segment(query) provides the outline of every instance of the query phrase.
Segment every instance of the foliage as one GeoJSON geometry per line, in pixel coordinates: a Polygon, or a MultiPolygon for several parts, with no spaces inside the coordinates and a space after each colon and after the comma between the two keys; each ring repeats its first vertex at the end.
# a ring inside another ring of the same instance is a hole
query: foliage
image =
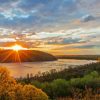
{"type": "Polygon", "coordinates": [[[4,50],[0,50],[0,63],[6,63],[21,62],[32,62],[47,61],[54,61],[58,59],[54,56],[52,55],[51,54],[36,50],[20,50],[16,52],[17,51],[11,50],[6,50],[8,49],[4,50]]]}
{"type": "Polygon", "coordinates": [[[29,83],[41,89],[52,99],[63,97],[64,97],[68,96],[67,97],[71,96],[71,97],[76,93],[77,93],[75,90],[78,90],[79,95],[80,94],[82,95],[85,90],[90,88],[92,89],[92,93],[98,93],[96,92],[100,87],[100,62],[96,62],[98,63],[94,63],[83,65],[77,66],[73,68],[71,67],[67,69],[59,70],[61,71],[54,70],[54,69],[49,72],[45,72],[40,74],[39,72],[39,74],[32,77],[29,74],[28,77],[20,79],[18,79],[18,82],[25,84],[29,84],[29,83]]]}
{"type": "Polygon", "coordinates": [[[59,59],[73,59],[86,60],[96,60],[100,61],[100,55],[57,55],[56,57],[59,59]]]}
{"type": "Polygon", "coordinates": [[[36,86],[36,87],[40,88],[46,93],[47,93],[48,96],[53,99],[59,97],[73,96],[74,94],[73,90],[76,91],[74,90],[78,89],[80,93],[81,93],[87,89],[85,88],[91,88],[94,93],[99,87],[100,89],[100,76],[98,72],[94,71],[89,74],[86,74],[84,77],[80,78],[72,78],[69,80],[61,79],[57,79],[51,82],[43,82],[45,83],[37,81],[32,81],[31,84],[36,86]]]}
{"type": "Polygon", "coordinates": [[[94,92],[91,88],[87,88],[83,91],[80,92],[80,90],[76,88],[76,89],[73,90],[73,96],[69,97],[60,97],[55,100],[100,100],[100,88],[96,90],[98,91],[94,92]]]}
{"type": "Polygon", "coordinates": [[[41,91],[43,90],[38,89],[32,85],[23,85],[16,82],[15,79],[14,79],[10,76],[9,72],[6,68],[2,67],[0,67],[0,100],[48,100],[48,99],[47,95],[43,92],[41,91]]]}
{"type": "Polygon", "coordinates": [[[32,76],[32,74],[26,76],[28,77],[20,79],[17,80],[22,81],[26,83],[29,83],[33,81],[48,82],[50,82],[56,79],[61,79],[70,80],[72,78],[78,78],[82,77],[87,74],[91,72],[96,71],[100,74],[100,62],[96,62],[98,63],[93,63],[84,65],[80,65],[72,68],[73,67],[69,67],[69,68],[58,71],[54,69],[53,69],[50,71],[45,72],[37,74],[38,75],[32,76]]]}

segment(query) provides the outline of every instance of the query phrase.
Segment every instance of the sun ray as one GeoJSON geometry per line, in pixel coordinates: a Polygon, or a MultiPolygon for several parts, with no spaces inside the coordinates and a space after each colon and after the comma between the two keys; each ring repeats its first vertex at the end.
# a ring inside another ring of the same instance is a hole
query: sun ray
{"type": "Polygon", "coordinates": [[[30,56],[28,54],[23,51],[22,52],[23,57],[28,58],[30,56]]]}
{"type": "Polygon", "coordinates": [[[21,64],[21,59],[19,53],[20,52],[15,52],[15,61],[20,62],[21,64]]]}
{"type": "MultiPolygon", "coordinates": [[[[9,61],[16,62],[22,63],[20,62],[26,60],[27,57],[28,59],[30,55],[27,54],[28,50],[28,49],[23,47],[20,45],[16,44],[16,45],[9,47],[6,49],[5,48],[6,52],[5,50],[6,54],[4,53],[5,54],[5,58],[3,58],[2,62],[6,61],[6,59],[9,63],[9,61]]],[[[2,53],[2,55],[3,55],[3,54],[2,53]]]]}
{"type": "Polygon", "coordinates": [[[9,57],[13,52],[12,51],[8,53],[8,55],[1,61],[3,62],[9,58],[9,57]]]}

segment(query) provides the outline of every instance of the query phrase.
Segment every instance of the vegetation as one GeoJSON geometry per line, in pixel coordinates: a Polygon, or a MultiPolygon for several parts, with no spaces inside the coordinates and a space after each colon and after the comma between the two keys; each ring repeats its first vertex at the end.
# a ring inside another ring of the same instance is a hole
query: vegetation
{"type": "Polygon", "coordinates": [[[100,60],[100,55],[57,55],[56,57],[59,59],[73,59],[86,60],[100,60]]]}
{"type": "Polygon", "coordinates": [[[28,78],[24,78],[17,80],[20,82],[24,84],[29,84],[34,85],[38,88],[42,89],[50,98],[54,100],[54,99],[63,100],[90,100],[92,97],[92,100],[99,100],[100,98],[100,64],[99,62],[97,63],[88,64],[84,65],[81,65],[77,67],[66,69],[62,70],[57,72],[56,70],[52,70],[52,71],[39,74],[33,77],[32,78],[29,74],[27,77],[28,78]],[[93,99],[96,98],[98,99],[93,99]]]}
{"type": "Polygon", "coordinates": [[[98,93],[100,90],[100,89],[96,90],[99,91],[97,93],[93,93],[92,89],[87,89],[84,91],[80,93],[80,91],[76,89],[75,91],[74,89],[74,93],[73,97],[69,97],[63,98],[62,97],[55,99],[58,100],[100,100],[100,93],[98,93]]]}
{"type": "Polygon", "coordinates": [[[6,63],[7,63],[11,62],[9,63],[14,62],[29,62],[44,61],[53,61],[58,59],[52,55],[41,51],[33,50],[21,50],[17,51],[11,50],[0,50],[0,64],[1,62],[6,63]]]}
{"type": "Polygon", "coordinates": [[[15,79],[12,78],[9,74],[9,72],[6,68],[0,67],[0,100],[48,100],[48,96],[43,92],[42,91],[41,89],[37,89],[35,86],[31,85],[23,85],[19,83],[16,82],[15,79]]]}
{"type": "Polygon", "coordinates": [[[87,74],[91,72],[96,71],[99,73],[100,73],[100,62],[96,62],[98,63],[93,63],[84,65],[80,65],[75,67],[71,67],[71,65],[69,68],[58,71],[54,69],[53,69],[50,71],[45,72],[41,73],[38,73],[38,74],[34,76],[31,74],[30,75],[28,74],[26,78],[18,79],[24,81],[26,83],[30,83],[32,81],[37,80],[35,81],[46,82],[50,82],[56,79],[61,79],[70,80],[72,78],[78,78],[82,77],[87,74]]]}
{"type": "Polygon", "coordinates": [[[94,63],[90,64],[82,65],[72,68],[71,67],[68,69],[64,69],[60,71],[53,70],[49,72],[42,73],[34,76],[32,74],[30,75],[28,74],[26,78],[23,78],[17,79],[17,81],[9,75],[9,71],[6,68],[0,67],[0,100],[50,100],[89,100],[100,100],[100,62],[96,63],[94,63]]]}
{"type": "Polygon", "coordinates": [[[43,82],[45,83],[37,81],[33,81],[29,84],[35,85],[37,88],[41,88],[45,93],[47,93],[48,96],[53,99],[56,98],[61,97],[65,97],[67,96],[70,97],[68,96],[73,97],[76,95],[73,93],[77,93],[75,92],[77,89],[77,92],[81,93],[81,98],[82,98],[87,94],[83,94],[86,90],[91,89],[91,94],[95,93],[96,95],[98,92],[99,87],[100,89],[100,76],[98,72],[96,71],[94,71],[89,74],[83,76],[85,77],[79,78],[73,78],[69,80],[62,79],[58,79],[54,80],[51,82],[43,82]]]}

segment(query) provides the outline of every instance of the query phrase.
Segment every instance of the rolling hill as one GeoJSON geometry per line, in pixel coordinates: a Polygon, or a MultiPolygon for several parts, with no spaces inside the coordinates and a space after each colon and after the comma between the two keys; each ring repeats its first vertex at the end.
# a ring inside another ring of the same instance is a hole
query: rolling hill
{"type": "Polygon", "coordinates": [[[6,63],[21,62],[31,62],[46,61],[53,61],[58,59],[52,55],[41,51],[33,50],[21,50],[17,51],[11,50],[0,50],[0,63],[6,63]]]}

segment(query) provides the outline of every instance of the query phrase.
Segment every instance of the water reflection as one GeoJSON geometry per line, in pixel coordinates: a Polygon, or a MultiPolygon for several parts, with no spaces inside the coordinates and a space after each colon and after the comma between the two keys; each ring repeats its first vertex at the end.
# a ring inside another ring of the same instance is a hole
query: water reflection
{"type": "Polygon", "coordinates": [[[32,73],[33,75],[38,73],[39,72],[43,72],[48,71],[52,69],[56,69],[59,70],[64,68],[68,68],[70,66],[74,67],[76,65],[82,65],[94,62],[95,62],[97,61],[89,60],[81,60],[67,59],[60,59],[57,61],[53,61],[49,62],[51,61],[47,62],[32,62],[18,63],[0,63],[0,67],[1,66],[7,67],[10,71],[11,75],[15,77],[19,77],[22,76],[22,77],[26,76],[27,73],[32,73]]]}

